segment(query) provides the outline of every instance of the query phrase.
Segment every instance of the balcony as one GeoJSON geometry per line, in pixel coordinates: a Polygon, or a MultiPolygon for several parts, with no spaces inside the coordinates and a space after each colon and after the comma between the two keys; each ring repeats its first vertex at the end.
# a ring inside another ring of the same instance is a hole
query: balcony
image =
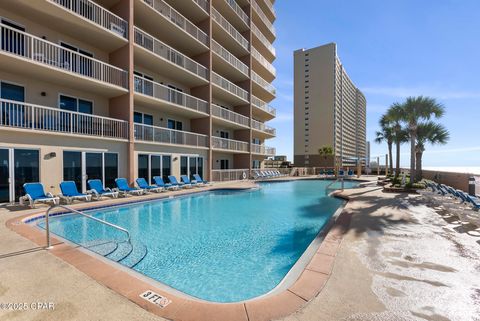
{"type": "Polygon", "coordinates": [[[276,36],[276,32],[275,28],[268,17],[265,15],[263,11],[259,6],[257,2],[258,0],[251,0],[254,16],[253,21],[255,21],[260,22],[257,25],[261,26],[263,33],[269,37],[270,42],[274,41],[276,36]]]}
{"type": "Polygon", "coordinates": [[[50,82],[57,83],[97,93],[110,97],[121,95],[127,92],[128,84],[128,73],[121,69],[85,55],[76,52],[27,33],[18,30],[5,25],[0,24],[2,38],[0,52],[1,59],[0,64],[1,69],[10,71],[16,74],[21,73],[31,77],[40,78],[50,82]]]}
{"type": "Polygon", "coordinates": [[[135,140],[139,142],[166,145],[181,145],[179,146],[207,149],[208,147],[208,136],[184,131],[173,130],[171,129],[141,124],[134,124],[134,130],[135,140]]]}
{"type": "Polygon", "coordinates": [[[253,108],[252,112],[254,117],[261,119],[266,121],[275,118],[276,113],[276,109],[272,107],[262,100],[254,96],[252,96],[252,104],[254,108],[253,108]]]}
{"type": "Polygon", "coordinates": [[[242,8],[238,4],[235,0],[210,0],[213,2],[213,6],[233,25],[234,25],[236,29],[240,31],[247,31],[250,23],[250,20],[248,16],[242,8]]]}
{"type": "Polygon", "coordinates": [[[224,17],[214,8],[212,8],[212,19],[215,23],[213,25],[213,37],[217,39],[221,39],[223,44],[228,47],[231,52],[238,56],[247,55],[249,51],[249,41],[224,17]]]}
{"type": "Polygon", "coordinates": [[[262,145],[252,144],[251,149],[252,154],[255,154],[264,156],[268,157],[275,156],[276,152],[276,149],[271,147],[266,147],[268,146],[262,145]]]}
{"type": "Polygon", "coordinates": [[[262,99],[268,101],[270,101],[274,99],[276,94],[276,90],[274,86],[270,83],[265,80],[256,73],[252,71],[253,90],[253,94],[262,99]]]}
{"type": "Polygon", "coordinates": [[[276,70],[274,66],[266,59],[254,48],[252,47],[253,64],[253,69],[257,71],[262,78],[266,79],[271,82],[275,79],[276,75],[276,70]]]}
{"type": "Polygon", "coordinates": [[[30,131],[36,134],[40,132],[44,133],[66,135],[73,135],[82,137],[121,140],[128,140],[128,122],[121,120],[81,113],[68,111],[57,108],[53,108],[15,101],[0,99],[0,130],[8,129],[13,130],[30,131]]]}
{"type": "Polygon", "coordinates": [[[274,6],[270,0],[258,0],[258,2],[257,2],[262,9],[266,16],[268,16],[270,22],[274,21],[276,18],[276,12],[274,6]]]}
{"type": "Polygon", "coordinates": [[[211,171],[212,175],[212,181],[228,181],[243,180],[249,178],[249,169],[228,169],[226,170],[213,170],[211,171]]]}
{"type": "Polygon", "coordinates": [[[213,88],[213,92],[216,97],[223,100],[232,102],[238,105],[244,104],[248,104],[249,95],[247,91],[243,89],[226,79],[214,72],[212,72],[212,82],[214,86],[213,88]]]}
{"type": "Polygon", "coordinates": [[[114,51],[126,45],[128,41],[128,22],[101,6],[92,1],[88,0],[17,0],[12,2],[10,9],[14,12],[36,11],[28,16],[33,20],[42,24],[48,23],[57,30],[60,30],[75,39],[79,39],[105,51],[110,52],[114,51]]]}
{"type": "Polygon", "coordinates": [[[213,69],[219,72],[228,77],[234,81],[238,81],[247,80],[249,77],[249,68],[246,64],[241,61],[226,49],[219,44],[219,43],[212,39],[212,50],[215,54],[213,57],[213,69]]]}
{"type": "Polygon", "coordinates": [[[173,7],[174,7],[191,21],[197,23],[207,19],[209,15],[209,4],[207,0],[180,0],[182,1],[174,0],[164,0],[168,3],[173,7]]]}
{"type": "Polygon", "coordinates": [[[252,43],[254,47],[258,49],[260,53],[270,61],[274,60],[276,56],[276,51],[272,44],[263,34],[256,25],[252,23],[252,32],[254,36],[252,40],[252,43]]]}
{"type": "Polygon", "coordinates": [[[226,123],[231,127],[237,129],[249,129],[249,118],[245,116],[222,107],[221,106],[212,104],[211,109],[213,118],[213,122],[223,125],[226,123]]]}
{"type": "Polygon", "coordinates": [[[161,39],[183,52],[189,55],[195,55],[208,51],[209,38],[207,34],[173,8],[163,0],[142,0],[134,2],[135,6],[135,18],[136,24],[144,30],[154,33],[156,37],[161,39]]]}
{"type": "Polygon", "coordinates": [[[247,142],[217,137],[211,137],[212,143],[212,147],[214,150],[218,150],[237,153],[248,153],[249,144],[247,142]]]}
{"type": "Polygon", "coordinates": [[[257,137],[259,133],[260,135],[263,139],[268,138],[272,138],[276,136],[276,129],[266,125],[263,123],[252,119],[251,125],[252,129],[258,132],[257,137]]]}
{"type": "Polygon", "coordinates": [[[195,61],[157,39],[151,35],[136,27],[134,31],[135,51],[135,58],[137,63],[148,69],[156,72],[160,74],[169,75],[173,79],[180,81],[192,87],[203,85],[208,83],[208,69],[195,61]]]}
{"type": "Polygon", "coordinates": [[[164,110],[176,114],[183,115],[187,117],[207,117],[209,112],[208,103],[205,101],[169,87],[149,80],[141,77],[135,76],[134,80],[135,86],[135,102],[152,108],[156,108],[160,107],[164,110]]]}

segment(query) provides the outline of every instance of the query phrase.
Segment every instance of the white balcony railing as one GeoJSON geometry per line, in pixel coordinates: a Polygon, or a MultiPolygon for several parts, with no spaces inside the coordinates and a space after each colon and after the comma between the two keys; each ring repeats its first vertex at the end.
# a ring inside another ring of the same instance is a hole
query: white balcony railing
{"type": "Polygon", "coordinates": [[[274,66],[266,59],[254,48],[252,47],[251,53],[252,51],[252,56],[262,65],[273,75],[276,76],[276,70],[274,66]]]}
{"type": "Polygon", "coordinates": [[[101,137],[119,139],[128,139],[128,122],[116,119],[64,110],[57,108],[46,107],[22,102],[0,99],[0,127],[9,127],[35,131],[58,132],[56,133],[101,137]]]}
{"type": "Polygon", "coordinates": [[[276,115],[276,109],[272,107],[262,100],[254,96],[252,96],[252,105],[267,112],[268,113],[274,116],[276,115]]]}
{"type": "Polygon", "coordinates": [[[2,24],[0,24],[1,31],[0,33],[1,51],[51,67],[63,71],[72,73],[124,88],[128,88],[128,73],[121,69],[90,57],[65,48],[37,37],[18,30],[2,24]]]}
{"type": "Polygon", "coordinates": [[[203,148],[208,147],[208,136],[184,131],[173,130],[171,129],[141,124],[134,124],[134,130],[135,140],[145,142],[150,142],[164,144],[181,145],[188,146],[199,147],[203,148]]]}
{"type": "Polygon", "coordinates": [[[185,107],[199,112],[208,114],[209,112],[208,103],[205,101],[195,97],[161,84],[152,81],[135,75],[134,82],[135,86],[135,92],[168,102],[177,105],[185,107]]]}
{"type": "Polygon", "coordinates": [[[195,3],[199,6],[205,11],[208,13],[208,6],[209,8],[207,0],[194,0],[195,3]]]}
{"type": "Polygon", "coordinates": [[[252,144],[251,147],[251,152],[255,154],[258,154],[268,156],[275,156],[276,152],[276,149],[271,147],[263,146],[265,145],[252,144]]]}
{"type": "Polygon", "coordinates": [[[231,7],[243,22],[248,26],[249,24],[249,18],[248,16],[238,4],[236,1],[237,0],[225,0],[227,4],[231,7]]]}
{"type": "Polygon", "coordinates": [[[272,44],[263,34],[258,28],[253,22],[251,28],[253,33],[268,50],[274,56],[276,55],[276,51],[273,45],[272,44]]]}
{"type": "Polygon", "coordinates": [[[276,90],[274,86],[270,83],[265,80],[256,73],[252,71],[252,80],[255,82],[268,92],[273,95],[276,95],[276,90]]]}
{"type": "Polygon", "coordinates": [[[249,178],[249,169],[230,169],[226,170],[212,170],[212,181],[226,181],[243,180],[247,178],[249,178]]]}
{"type": "Polygon", "coordinates": [[[221,118],[247,127],[249,126],[249,118],[245,116],[229,110],[218,105],[211,105],[212,115],[215,117],[221,118]]]}
{"type": "Polygon", "coordinates": [[[208,45],[208,38],[207,34],[178,12],[169,5],[163,0],[142,0],[160,14],[169,20],[174,24],[185,31],[204,45],[208,45]]]}
{"type": "Polygon", "coordinates": [[[266,125],[263,123],[252,119],[252,128],[266,133],[272,135],[276,136],[276,129],[266,125]]]}
{"type": "Polygon", "coordinates": [[[120,36],[124,38],[128,38],[128,22],[90,0],[47,0],[49,1],[63,7],[72,12],[120,36]]]}
{"type": "Polygon", "coordinates": [[[168,61],[205,79],[207,79],[208,75],[208,71],[206,67],[205,67],[162,42],[147,33],[136,27],[135,28],[135,44],[136,44],[150,51],[156,55],[167,60],[168,61]]]}
{"type": "Polygon", "coordinates": [[[212,17],[213,21],[217,22],[221,27],[245,49],[248,51],[249,49],[249,41],[232,25],[214,8],[212,8],[212,17]]]}
{"type": "MultiPolygon", "coordinates": [[[[252,6],[253,8],[257,13],[262,21],[269,30],[274,36],[276,35],[276,31],[275,28],[268,18],[266,16],[263,11],[259,6],[256,1],[257,0],[251,0],[252,6]]],[[[262,1],[264,0],[260,0],[262,1]]]]}
{"type": "Polygon", "coordinates": [[[216,41],[212,39],[212,51],[214,52],[222,58],[228,63],[245,75],[248,76],[249,68],[249,67],[237,58],[226,49],[217,42],[216,41]]]}
{"type": "Polygon", "coordinates": [[[234,151],[243,152],[248,152],[248,148],[249,144],[246,142],[228,139],[217,137],[211,137],[212,141],[212,148],[214,149],[218,149],[234,151]]]}
{"type": "MultiPolygon", "coordinates": [[[[276,16],[276,11],[271,1],[269,0],[263,0],[267,7],[268,7],[270,11],[271,11],[274,16],[276,16]]],[[[261,1],[263,1],[261,0],[259,0],[261,1]]]]}
{"type": "Polygon", "coordinates": [[[214,72],[212,72],[212,82],[217,85],[221,87],[231,93],[246,101],[248,101],[249,95],[247,91],[241,88],[218,74],[214,72]]]}

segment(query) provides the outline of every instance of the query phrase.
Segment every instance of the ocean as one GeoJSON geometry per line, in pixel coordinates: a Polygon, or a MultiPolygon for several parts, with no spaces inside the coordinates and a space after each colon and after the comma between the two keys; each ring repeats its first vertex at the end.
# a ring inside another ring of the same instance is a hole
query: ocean
{"type": "Polygon", "coordinates": [[[444,167],[424,167],[422,168],[426,170],[443,171],[448,172],[465,173],[469,173],[477,175],[480,175],[480,166],[474,167],[461,167],[451,166],[448,166],[444,167]]]}

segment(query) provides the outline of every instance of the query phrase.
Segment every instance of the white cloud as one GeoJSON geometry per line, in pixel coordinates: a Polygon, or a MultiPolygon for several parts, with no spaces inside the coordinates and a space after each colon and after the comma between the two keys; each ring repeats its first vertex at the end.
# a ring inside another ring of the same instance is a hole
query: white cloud
{"type": "Polygon", "coordinates": [[[435,97],[441,99],[447,100],[452,99],[480,99],[480,90],[476,91],[459,91],[443,89],[439,88],[417,87],[363,87],[362,91],[367,94],[387,96],[399,98],[405,98],[409,96],[417,96],[422,95],[435,97]]]}

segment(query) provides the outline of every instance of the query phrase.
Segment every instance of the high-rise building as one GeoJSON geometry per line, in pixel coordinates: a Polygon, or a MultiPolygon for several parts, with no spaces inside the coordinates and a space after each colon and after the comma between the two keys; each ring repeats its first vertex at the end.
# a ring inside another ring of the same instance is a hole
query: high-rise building
{"type": "Polygon", "coordinates": [[[333,43],[307,50],[303,49],[294,52],[294,165],[299,166],[335,166],[334,157],[327,157],[318,153],[321,148],[327,146],[333,149],[337,162],[342,159],[345,166],[355,166],[359,160],[363,165],[366,155],[366,98],[351,81],[338,57],[336,44],[333,43]]]}
{"type": "Polygon", "coordinates": [[[1,46],[0,51],[0,203],[17,200],[22,191],[22,185],[29,181],[41,181],[49,192],[57,193],[59,181],[74,180],[81,191],[87,190],[87,179],[99,178],[109,187],[113,187],[115,177],[127,177],[131,184],[137,176],[150,180],[155,176],[199,174],[210,180],[237,179],[249,174],[252,168],[261,167],[264,159],[275,154],[275,149],[264,146],[265,141],[275,136],[275,130],[266,123],[275,117],[275,109],[268,104],[275,98],[275,89],[271,84],[277,73],[272,63],[275,58],[274,0],[1,0],[0,5],[1,46]]]}

